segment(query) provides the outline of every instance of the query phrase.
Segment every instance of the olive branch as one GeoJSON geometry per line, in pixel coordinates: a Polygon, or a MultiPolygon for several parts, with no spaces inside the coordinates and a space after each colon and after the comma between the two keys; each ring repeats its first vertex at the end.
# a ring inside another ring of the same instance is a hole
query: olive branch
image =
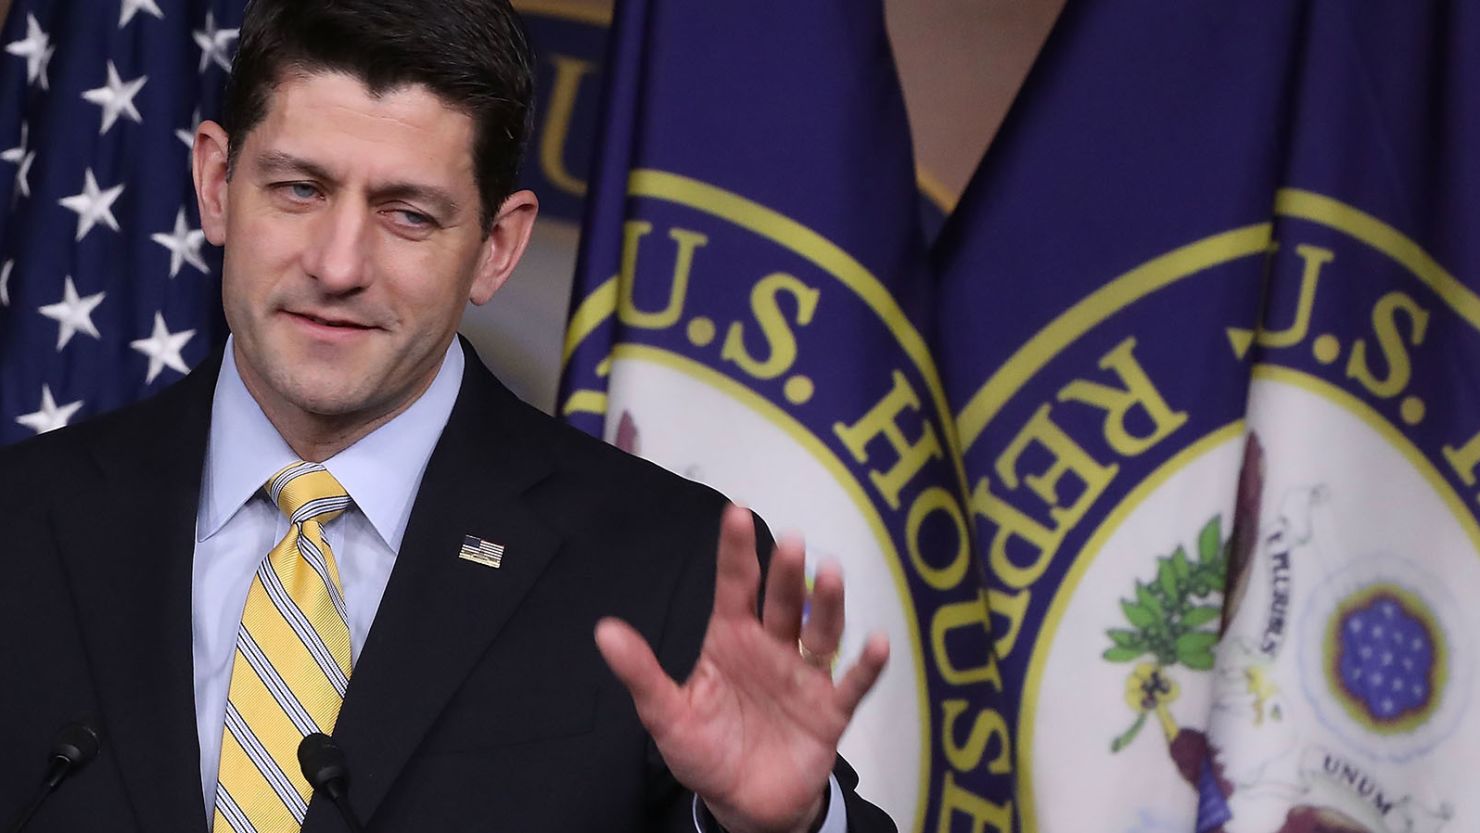
{"type": "Polygon", "coordinates": [[[1126,664],[1150,653],[1151,661],[1140,664],[1127,679],[1127,703],[1138,713],[1133,724],[1111,742],[1112,753],[1122,750],[1138,735],[1149,715],[1155,713],[1170,741],[1177,731],[1167,706],[1178,695],[1177,683],[1163,672],[1178,663],[1194,670],[1212,670],[1218,630],[1205,627],[1221,619],[1221,605],[1210,603],[1209,597],[1223,592],[1227,562],[1226,544],[1221,536],[1221,516],[1216,515],[1202,527],[1197,540],[1197,560],[1190,559],[1180,544],[1171,555],[1158,557],[1156,577],[1149,582],[1136,581],[1134,599],[1121,599],[1121,608],[1131,628],[1112,628],[1106,632],[1113,645],[1102,654],[1105,660],[1126,664]]]}
{"type": "Polygon", "coordinates": [[[1149,653],[1159,666],[1166,667],[1181,664],[1193,670],[1210,670],[1214,663],[1213,649],[1218,639],[1217,630],[1203,628],[1221,618],[1221,604],[1206,603],[1213,594],[1221,594],[1224,585],[1227,557],[1221,534],[1221,516],[1214,516],[1200,531],[1197,542],[1197,560],[1191,560],[1181,545],[1170,555],[1157,558],[1157,576],[1149,582],[1136,581],[1134,599],[1121,599],[1121,607],[1131,628],[1112,628],[1106,632],[1113,645],[1103,653],[1104,659],[1125,664],[1149,653]]]}

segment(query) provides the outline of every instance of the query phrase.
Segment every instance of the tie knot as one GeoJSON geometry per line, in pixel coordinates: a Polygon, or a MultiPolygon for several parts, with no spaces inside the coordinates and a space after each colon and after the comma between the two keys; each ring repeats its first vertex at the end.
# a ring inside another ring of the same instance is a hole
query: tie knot
{"type": "Polygon", "coordinates": [[[301,461],[285,467],[268,480],[264,487],[269,498],[273,500],[292,523],[297,524],[312,520],[324,525],[343,512],[352,502],[346,491],[332,475],[321,464],[301,461]]]}

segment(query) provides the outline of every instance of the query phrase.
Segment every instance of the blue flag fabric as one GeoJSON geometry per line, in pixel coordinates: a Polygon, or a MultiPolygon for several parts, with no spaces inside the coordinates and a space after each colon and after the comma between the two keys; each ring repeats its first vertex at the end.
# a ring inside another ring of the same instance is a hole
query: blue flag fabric
{"type": "Polygon", "coordinates": [[[949,415],[923,335],[931,302],[908,129],[879,3],[633,0],[618,3],[605,77],[606,96],[576,286],[559,411],[576,425],[686,475],[711,484],[761,513],[775,528],[806,532],[810,558],[839,558],[850,580],[843,662],[856,655],[869,631],[885,631],[894,647],[890,666],[844,738],[843,752],[862,774],[862,791],[907,830],[943,830],[978,819],[976,830],[1009,829],[1010,756],[998,711],[979,571],[974,567],[949,415]]]}
{"type": "Polygon", "coordinates": [[[1469,230],[1480,218],[1477,164],[1467,147],[1480,121],[1475,43],[1480,10],[1464,4],[1358,4],[1315,1],[1188,5],[1070,3],[936,251],[942,282],[934,344],[959,429],[1018,769],[1018,806],[1024,831],[1465,831],[1480,823],[1480,798],[1468,784],[1480,731],[1474,696],[1477,614],[1463,599],[1480,589],[1476,472],[1480,457],[1480,384],[1471,370],[1480,354],[1480,253],[1469,230]]]}
{"type": "Polygon", "coordinates": [[[586,178],[595,149],[597,113],[601,89],[601,71],[609,27],[608,16],[600,6],[516,0],[513,4],[524,21],[537,62],[535,96],[538,115],[525,162],[520,173],[520,187],[534,190],[540,197],[540,218],[542,225],[552,220],[580,223],[587,187],[586,178]]]}
{"type": "Polygon", "coordinates": [[[219,303],[220,255],[201,234],[188,164],[194,128],[200,119],[216,117],[241,15],[242,0],[116,0],[16,1],[7,17],[0,56],[0,304],[0,444],[13,442],[131,402],[172,382],[226,336],[219,303]]]}

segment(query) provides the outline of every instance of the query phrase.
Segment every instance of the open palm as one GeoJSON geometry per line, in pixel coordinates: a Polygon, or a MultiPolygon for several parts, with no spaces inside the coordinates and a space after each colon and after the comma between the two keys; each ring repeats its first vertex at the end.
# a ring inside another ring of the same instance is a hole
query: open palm
{"type": "Polygon", "coordinates": [[[824,792],[842,734],[863,696],[872,688],[888,656],[888,642],[879,634],[870,637],[858,662],[836,681],[817,659],[835,653],[843,630],[843,583],[836,566],[825,566],[816,574],[809,615],[802,621],[807,598],[803,545],[796,539],[782,539],[773,554],[766,583],[765,607],[759,618],[756,613],[760,576],[752,518],[746,510],[731,505],[722,519],[714,603],[699,659],[689,678],[681,686],[665,673],[642,637],[623,621],[607,618],[597,625],[596,639],[602,655],[632,694],[639,715],[675,778],[702,798],[719,823],[733,833],[808,830],[822,812],[824,792]],[[798,645],[814,655],[808,662],[798,645]]]}

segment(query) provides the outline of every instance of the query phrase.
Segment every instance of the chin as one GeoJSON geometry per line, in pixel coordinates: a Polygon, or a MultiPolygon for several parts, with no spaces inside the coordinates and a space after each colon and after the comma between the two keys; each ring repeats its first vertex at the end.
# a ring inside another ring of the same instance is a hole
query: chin
{"type": "Polygon", "coordinates": [[[345,417],[365,412],[373,408],[375,403],[367,396],[346,392],[341,393],[337,392],[326,393],[319,391],[312,394],[293,398],[292,403],[304,412],[324,417],[345,417]]]}
{"type": "Polygon", "coordinates": [[[278,376],[271,386],[282,401],[301,412],[318,416],[339,417],[362,411],[373,405],[371,392],[352,389],[344,384],[344,376],[340,374],[326,375],[322,378],[296,373],[285,373],[278,376]]]}

